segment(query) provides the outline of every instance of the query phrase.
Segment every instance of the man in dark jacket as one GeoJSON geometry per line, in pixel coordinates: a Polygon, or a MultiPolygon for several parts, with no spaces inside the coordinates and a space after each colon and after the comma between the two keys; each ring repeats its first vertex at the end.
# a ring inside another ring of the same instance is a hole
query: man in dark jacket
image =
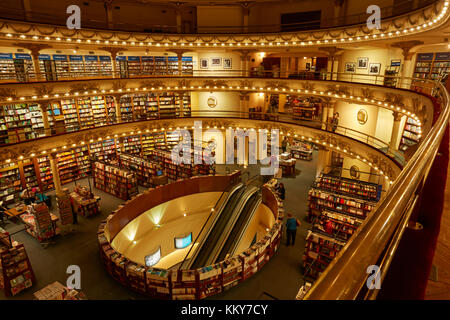
{"type": "Polygon", "coordinates": [[[292,241],[292,246],[296,245],[295,244],[296,232],[298,226],[299,228],[300,224],[300,223],[297,218],[293,217],[294,216],[290,213],[288,213],[288,218],[286,223],[287,235],[287,244],[285,245],[289,246],[292,241]]]}

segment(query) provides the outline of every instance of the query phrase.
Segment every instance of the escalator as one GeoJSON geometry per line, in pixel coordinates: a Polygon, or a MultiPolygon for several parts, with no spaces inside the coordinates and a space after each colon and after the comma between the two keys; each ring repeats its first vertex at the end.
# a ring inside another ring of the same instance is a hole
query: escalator
{"type": "Polygon", "coordinates": [[[215,261],[216,263],[225,260],[229,256],[233,256],[236,249],[247,229],[248,225],[262,201],[261,192],[259,189],[258,191],[254,192],[245,204],[240,214],[238,219],[234,225],[233,228],[215,261]]]}
{"type": "Polygon", "coordinates": [[[222,209],[217,215],[216,220],[206,236],[200,245],[199,244],[200,249],[198,249],[186,267],[188,269],[198,268],[206,265],[205,262],[209,257],[214,248],[214,247],[226,226],[226,225],[233,213],[235,207],[239,202],[242,196],[246,189],[243,184],[240,184],[232,190],[227,198],[225,203],[222,207],[222,209]]]}
{"type": "Polygon", "coordinates": [[[261,198],[259,188],[246,185],[235,192],[226,204],[226,206],[220,215],[203,244],[192,261],[189,268],[194,269],[209,265],[216,261],[217,257],[228,252],[235,242],[234,240],[229,240],[230,235],[235,240],[241,233],[243,226],[249,223],[247,219],[253,215],[256,203],[261,198]],[[227,249],[223,249],[224,245],[227,245],[227,249]]]}

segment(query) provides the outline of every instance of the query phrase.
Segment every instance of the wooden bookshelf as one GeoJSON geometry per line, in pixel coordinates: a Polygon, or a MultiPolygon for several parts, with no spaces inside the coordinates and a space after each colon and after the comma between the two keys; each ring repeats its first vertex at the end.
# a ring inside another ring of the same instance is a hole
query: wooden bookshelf
{"type": "Polygon", "coordinates": [[[98,189],[102,190],[124,200],[127,200],[138,194],[137,178],[134,173],[124,169],[97,161],[93,163],[93,168],[94,186],[98,189]]]}

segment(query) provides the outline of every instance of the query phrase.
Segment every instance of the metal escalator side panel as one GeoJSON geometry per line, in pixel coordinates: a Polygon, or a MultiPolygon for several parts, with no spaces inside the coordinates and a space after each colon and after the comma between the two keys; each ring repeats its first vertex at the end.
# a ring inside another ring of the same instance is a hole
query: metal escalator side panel
{"type": "Polygon", "coordinates": [[[197,265],[203,264],[201,261],[205,259],[203,256],[205,251],[208,252],[208,246],[212,245],[210,239],[214,236],[213,232],[218,228],[218,224],[221,224],[224,216],[230,210],[230,206],[234,206],[236,199],[238,199],[245,189],[245,187],[243,184],[239,184],[234,188],[232,189],[224,202],[216,214],[214,219],[203,237],[201,242],[198,247],[196,251],[190,260],[187,266],[188,270],[194,267],[195,269],[197,265]]]}
{"type": "Polygon", "coordinates": [[[259,189],[255,190],[257,191],[251,193],[250,197],[247,198],[245,204],[242,208],[238,218],[235,222],[232,229],[229,233],[227,239],[216,258],[216,263],[220,260],[224,260],[227,253],[233,254],[237,246],[236,243],[240,243],[235,239],[241,239],[247,227],[249,222],[252,218],[258,206],[262,201],[261,194],[259,189]]]}

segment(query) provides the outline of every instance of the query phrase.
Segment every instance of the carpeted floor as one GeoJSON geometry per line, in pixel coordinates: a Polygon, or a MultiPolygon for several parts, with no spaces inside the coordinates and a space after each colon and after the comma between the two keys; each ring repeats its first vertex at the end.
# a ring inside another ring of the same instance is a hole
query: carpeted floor
{"type": "MultiPolygon", "coordinates": [[[[23,230],[23,225],[17,222],[9,221],[1,226],[10,233],[19,232],[13,235],[13,239],[24,244],[36,276],[36,281],[32,288],[22,292],[14,297],[5,297],[3,291],[0,291],[0,299],[33,299],[33,292],[38,290],[55,281],[65,284],[68,276],[66,272],[68,265],[78,265],[81,270],[81,289],[89,299],[149,299],[132,291],[121,285],[110,277],[104,269],[99,254],[96,234],[99,223],[123,201],[99,190],[93,188],[94,194],[101,196],[101,216],[86,218],[79,216],[77,225],[74,225],[71,233],[56,238],[54,242],[45,247],[23,230]]],[[[285,247],[285,237],[283,243],[272,260],[268,262],[260,272],[241,284],[210,299],[235,299],[239,300],[254,299],[294,299],[297,292],[303,281],[300,267],[308,224],[305,221],[307,192],[315,177],[317,154],[315,151],[313,161],[297,161],[296,176],[291,178],[287,177],[282,178],[286,188],[286,195],[285,206],[287,211],[291,212],[303,222],[297,234],[297,240],[295,246],[285,247]]],[[[248,171],[250,178],[259,173],[259,167],[255,165],[247,168],[239,167],[243,171],[248,171]]],[[[225,173],[225,166],[218,166],[217,173],[225,173]]],[[[76,182],[83,185],[88,185],[88,180],[84,179],[76,182]]],[[[64,186],[72,190],[75,183],[71,183],[64,186]]],[[[53,211],[56,207],[53,196],[53,211]]],[[[232,170],[238,166],[227,166],[232,170]]]]}

